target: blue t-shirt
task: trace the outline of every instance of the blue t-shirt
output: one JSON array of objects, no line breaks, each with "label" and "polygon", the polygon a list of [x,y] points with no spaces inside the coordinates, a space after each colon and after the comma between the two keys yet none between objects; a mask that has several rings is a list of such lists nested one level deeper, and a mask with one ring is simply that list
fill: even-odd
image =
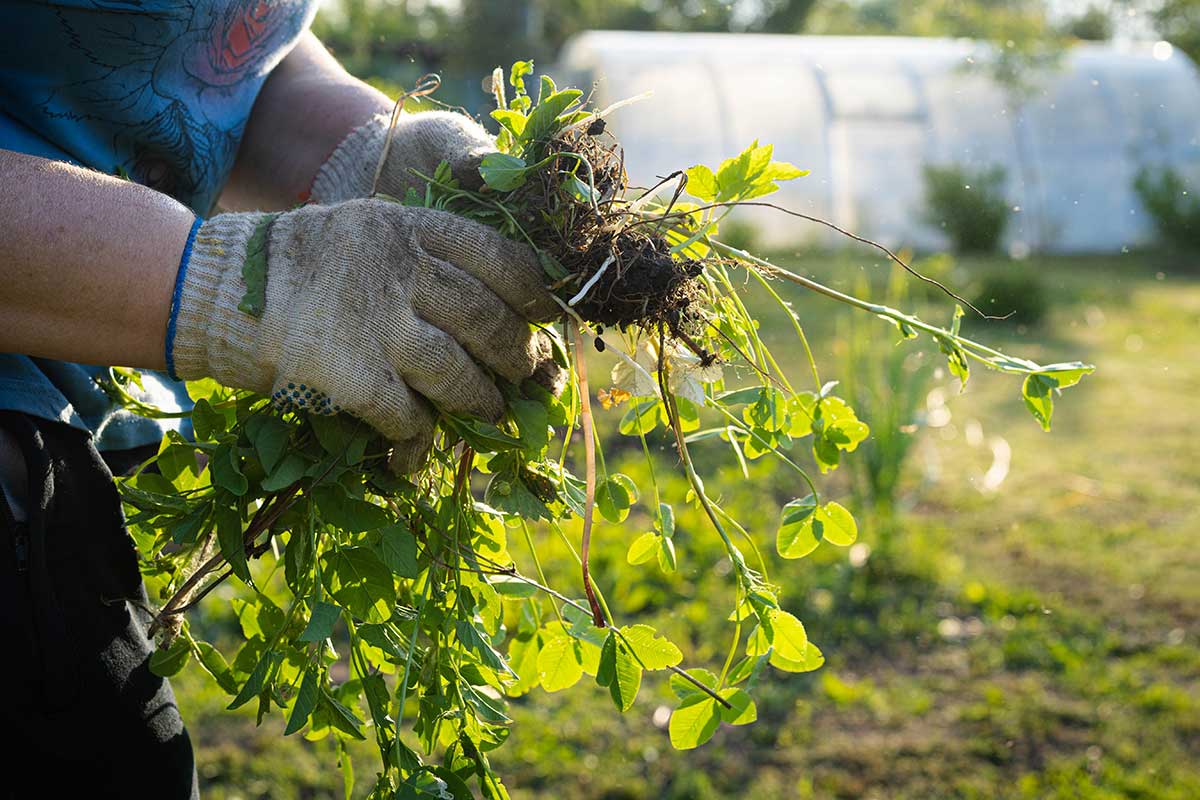
[{"label": "blue t-shirt", "polygon": [[[0,148],[78,164],[111,174],[118,172],[177,199],[204,217],[211,211],[233,165],[249,114],[263,82],[310,24],[316,9],[316,0],[193,0],[187,3],[152,0],[81,0],[53,3],[7,1],[0,4]],[[94,379],[106,369],[0,353],[0,410],[15,410],[93,431],[100,449],[122,449],[158,441],[163,431],[154,422],[116,411]],[[189,402],[181,384],[160,376],[164,404]]]}]

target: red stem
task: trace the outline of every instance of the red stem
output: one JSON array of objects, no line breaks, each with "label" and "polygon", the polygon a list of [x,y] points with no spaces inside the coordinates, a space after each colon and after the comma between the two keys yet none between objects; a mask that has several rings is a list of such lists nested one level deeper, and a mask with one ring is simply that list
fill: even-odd
[{"label": "red stem", "polygon": [[581,398],[581,424],[585,447],[586,481],[581,552],[582,577],[586,594],[596,627],[607,627],[605,617],[596,597],[590,574],[589,563],[590,544],[596,486],[595,445],[586,366],[585,350],[582,337],[577,323],[572,319],[571,326],[576,347],[576,367]]}]

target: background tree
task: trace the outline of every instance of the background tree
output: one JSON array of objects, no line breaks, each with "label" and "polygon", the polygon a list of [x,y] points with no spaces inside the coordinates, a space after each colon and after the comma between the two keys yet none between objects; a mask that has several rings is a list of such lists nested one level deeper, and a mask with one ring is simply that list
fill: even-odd
[{"label": "background tree", "polygon": [[1179,48],[1194,61],[1200,62],[1200,0],[1162,0],[1162,2],[1154,4],[1150,10],[1149,14],[1162,38]]},{"label": "background tree", "polygon": [[412,78],[410,74],[433,69],[452,79],[478,77],[495,66],[511,62],[518,55],[542,61],[550,60],[569,37],[587,29],[713,32],[730,31],[800,33],[817,0],[664,0],[653,5],[637,0],[463,0],[455,4],[428,3],[421,0],[342,0],[319,15],[314,29],[322,39],[353,71],[404,80]]}]

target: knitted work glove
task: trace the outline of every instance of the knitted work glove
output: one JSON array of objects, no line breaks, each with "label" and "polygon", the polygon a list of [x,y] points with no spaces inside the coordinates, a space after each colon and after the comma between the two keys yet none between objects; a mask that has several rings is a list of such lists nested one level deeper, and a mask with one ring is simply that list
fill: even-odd
[{"label": "knitted work glove", "polygon": [[[216,216],[201,225],[180,278],[173,340],[168,336],[168,363],[181,378],[212,377],[224,384],[270,395],[278,407],[329,415],[343,410],[365,421],[394,443],[392,467],[406,473],[421,467],[432,441],[436,409],[497,420],[504,411],[503,399],[488,371],[515,383],[532,376],[551,389],[559,389],[565,376],[553,360],[550,341],[526,320],[549,320],[558,312],[543,284],[543,272],[531,251],[484,226],[447,213],[376,200],[356,200],[333,206],[307,206],[284,214],[233,213]],[[265,290],[256,302],[247,291],[243,265],[265,263]]]},{"label": "knitted work glove", "polygon": [[[447,161],[455,178],[465,187],[477,188],[483,184],[478,170],[482,158],[496,149],[494,138],[481,126],[465,115],[446,111],[429,111],[401,115],[398,120],[387,159],[379,179],[378,192],[402,199],[410,186],[423,192],[425,183],[411,173],[410,169],[431,177],[440,162]],[[310,192],[313,202],[327,204],[371,196],[372,183],[384,145],[390,117],[386,115],[378,115],[352,131],[317,172]]]}]

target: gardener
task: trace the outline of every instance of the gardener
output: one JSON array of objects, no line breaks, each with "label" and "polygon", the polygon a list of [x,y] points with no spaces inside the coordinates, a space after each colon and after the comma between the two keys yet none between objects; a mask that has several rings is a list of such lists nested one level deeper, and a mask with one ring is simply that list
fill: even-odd
[{"label": "gardener", "polygon": [[[436,409],[498,418],[504,406],[492,375],[517,382],[537,371],[554,380],[547,340],[528,323],[555,313],[532,252],[460,217],[367,197],[373,189],[395,198],[446,159],[460,180],[478,180],[477,161],[494,146],[484,130],[463,116],[438,112],[402,118],[375,184],[386,137],[390,100],[342,70],[307,29],[316,4],[298,0],[217,0],[185,4],[78,0],[55,6],[16,3],[0,11],[0,287],[0,569],[0,632],[3,636],[4,722],[13,737],[3,751],[3,793],[173,798],[197,795],[192,750],[169,685],[149,672],[145,597],[112,477],[152,454],[163,432],[155,423],[114,411],[95,379],[105,370],[73,363],[130,365],[188,379],[204,377],[270,395],[280,407],[356,415],[393,442],[392,466],[402,471],[418,468],[431,445]],[[181,384],[147,374],[147,384],[187,402]]]}]

